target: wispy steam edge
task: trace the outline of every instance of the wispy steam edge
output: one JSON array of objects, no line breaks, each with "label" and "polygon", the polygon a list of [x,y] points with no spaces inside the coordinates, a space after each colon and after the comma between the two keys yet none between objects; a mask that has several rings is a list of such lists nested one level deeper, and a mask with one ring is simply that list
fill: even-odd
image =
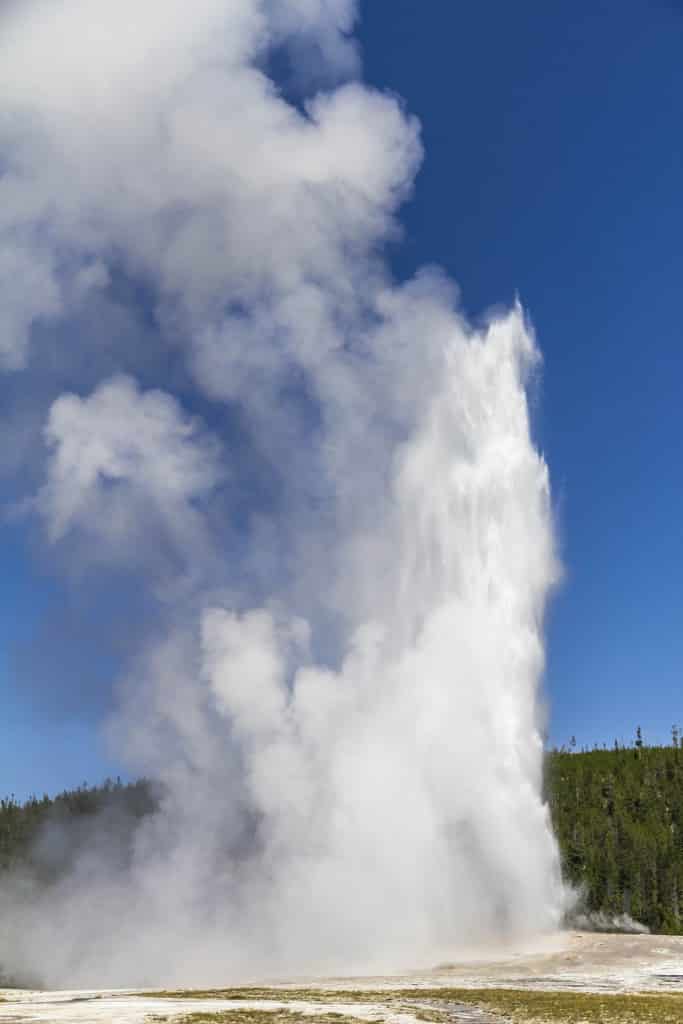
[{"label": "wispy steam edge", "polygon": [[[42,478],[27,505],[45,526],[46,544],[63,545],[94,574],[114,566],[148,591],[159,610],[144,644],[131,653],[110,731],[121,757],[165,786],[162,812],[140,827],[126,868],[85,852],[64,879],[33,899],[9,884],[0,891],[0,963],[57,984],[225,981],[277,972],[367,968],[435,957],[463,943],[524,936],[556,927],[564,905],[556,849],[540,794],[542,749],[537,720],[545,601],[558,576],[547,469],[531,438],[525,383],[538,351],[519,305],[474,331],[455,307],[454,286],[436,269],[397,284],[381,254],[422,159],[418,124],[396,101],[361,84],[352,39],[355,5],[345,0],[198,0],[190,17],[180,1],[27,0],[0,15],[0,356],[16,387],[34,393],[43,415],[26,457]],[[322,88],[295,107],[262,70],[275,45],[323,58]]]}]

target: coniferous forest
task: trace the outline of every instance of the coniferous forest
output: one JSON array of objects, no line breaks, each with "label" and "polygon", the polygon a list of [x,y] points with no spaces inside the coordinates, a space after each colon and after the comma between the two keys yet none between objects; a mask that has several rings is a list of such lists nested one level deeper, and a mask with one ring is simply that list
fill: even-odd
[{"label": "coniferous forest", "polygon": [[656,933],[683,933],[683,747],[674,728],[671,746],[646,746],[638,732],[633,746],[577,752],[557,749],[548,755],[546,769],[546,793],[561,851],[564,878],[582,891],[586,911],[611,915],[627,914]]},{"label": "coniferous forest", "polygon": [[[549,751],[546,764],[546,794],[559,843],[565,880],[579,891],[579,910],[584,914],[601,916],[604,922],[625,914],[656,932],[683,934],[683,745],[674,729],[671,746],[646,746],[638,733],[634,745],[576,752],[573,748]],[[116,844],[124,860],[139,820],[154,811],[158,803],[154,786],[144,780],[129,784],[109,781],[98,787],[85,786],[52,799],[45,797],[20,803],[10,797],[0,801],[0,886],[3,872],[14,870],[26,871],[39,882],[46,884],[67,870],[71,861],[85,846],[106,841],[108,852]]]}]

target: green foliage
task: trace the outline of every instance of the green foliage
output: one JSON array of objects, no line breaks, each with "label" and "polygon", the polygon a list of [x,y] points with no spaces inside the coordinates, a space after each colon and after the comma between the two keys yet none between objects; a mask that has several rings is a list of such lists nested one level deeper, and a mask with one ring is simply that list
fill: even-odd
[{"label": "green foliage", "polygon": [[564,878],[582,891],[587,911],[614,915],[628,914],[658,933],[683,934],[683,749],[679,746],[677,729],[673,731],[674,745],[663,747],[646,746],[638,729],[634,746],[574,753],[564,750],[550,752],[546,768],[546,792],[560,846]]},{"label": "green foliage", "polygon": [[0,800],[0,871],[28,867],[42,874],[46,872],[45,859],[39,856],[39,841],[47,827],[63,831],[71,841],[71,848],[92,838],[92,834],[79,827],[85,824],[95,823],[95,829],[105,822],[110,830],[113,826],[129,833],[139,819],[155,810],[157,802],[150,784],[145,779],[125,785],[119,779],[106,781],[103,785],[96,787],[83,786],[73,791],[66,791],[52,799],[45,795],[41,798],[33,797],[21,804],[13,796]]},{"label": "green foliage", "polygon": [[[634,746],[576,752],[576,744],[548,753],[546,767],[546,794],[559,843],[565,880],[581,892],[586,911],[613,916],[627,914],[658,933],[683,934],[683,748],[677,728],[672,730],[672,746],[646,746],[638,730]],[[0,871],[25,867],[46,882],[68,868],[71,855],[106,834],[107,850],[116,839],[125,846],[140,820],[159,806],[150,783],[144,780],[124,786],[119,780],[96,787],[85,786],[52,799],[34,797],[22,804],[12,798],[0,800]],[[49,861],[41,860],[41,839],[49,826],[69,839],[56,845],[67,848],[66,858],[56,862],[52,848]]]}]

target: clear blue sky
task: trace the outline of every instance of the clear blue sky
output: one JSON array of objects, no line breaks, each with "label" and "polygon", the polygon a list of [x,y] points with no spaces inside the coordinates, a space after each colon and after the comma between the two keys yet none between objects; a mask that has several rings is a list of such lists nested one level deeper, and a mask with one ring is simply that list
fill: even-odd
[{"label": "clear blue sky", "polygon": [[[427,156],[413,201],[404,211],[405,239],[394,255],[399,276],[426,262],[440,263],[459,281],[464,307],[475,317],[519,294],[536,327],[544,357],[543,383],[535,413],[537,439],[551,467],[566,577],[550,615],[547,680],[551,742],[563,743],[573,734],[580,745],[631,737],[638,723],[649,741],[667,740],[672,722],[683,722],[683,461],[681,457],[683,354],[681,241],[683,237],[683,5],[673,0],[583,0],[569,5],[537,1],[454,3],[443,0],[364,0],[360,30],[367,79],[399,94],[422,122]],[[66,597],[32,557],[30,538],[10,523],[0,533],[4,571],[1,587],[2,707],[0,790],[20,794],[96,780],[118,768],[105,758],[97,726],[107,702],[118,640],[97,643],[107,602],[93,616],[78,608],[63,611],[65,636],[92,642],[93,658],[70,660],[70,642],[56,663],[46,630],[55,628],[54,610]],[[83,673],[83,705],[61,706],[59,676]],[[35,687],[17,667],[29,647]]]}]

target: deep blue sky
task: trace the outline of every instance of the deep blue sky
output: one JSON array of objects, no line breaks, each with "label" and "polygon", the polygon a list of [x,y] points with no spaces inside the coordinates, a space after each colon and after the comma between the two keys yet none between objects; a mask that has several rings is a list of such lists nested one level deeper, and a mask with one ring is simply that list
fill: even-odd
[{"label": "deep blue sky", "polygon": [[399,92],[422,120],[427,157],[413,203],[406,212],[405,266],[429,259],[444,265],[460,284],[465,308],[475,315],[519,293],[533,320],[544,355],[543,385],[536,417],[537,439],[550,463],[567,577],[550,614],[548,676],[551,741],[560,744],[575,735],[580,745],[631,737],[638,723],[649,740],[668,739],[671,724],[683,720],[683,264],[683,5],[649,0],[583,0],[567,5],[528,0],[516,4],[479,0],[477,4],[367,0],[362,31],[370,80]]},{"label": "deep blue sky", "polygon": [[[648,741],[666,740],[673,722],[683,722],[683,483],[681,449],[683,356],[681,243],[683,239],[683,5],[652,0],[584,0],[566,5],[537,0],[455,3],[445,0],[365,0],[360,31],[368,80],[401,95],[423,124],[426,158],[414,199],[404,213],[405,239],[394,260],[399,276],[426,262],[442,264],[460,283],[464,307],[475,317],[519,294],[534,322],[544,356],[543,382],[535,412],[537,438],[550,464],[567,576],[550,615],[547,681],[551,742],[562,743],[575,734],[579,745],[630,738],[639,723]],[[0,534],[4,571],[0,594],[0,642],[3,646],[0,791],[54,790],[117,771],[105,758],[97,733],[97,700],[84,718],[26,691],[14,672],[19,647],[41,648],[46,611],[63,597],[39,571],[19,530],[9,526]],[[69,663],[68,651],[55,673],[82,671]],[[82,634],[97,637],[98,623],[89,621]],[[63,618],[73,628],[79,609]]]}]

